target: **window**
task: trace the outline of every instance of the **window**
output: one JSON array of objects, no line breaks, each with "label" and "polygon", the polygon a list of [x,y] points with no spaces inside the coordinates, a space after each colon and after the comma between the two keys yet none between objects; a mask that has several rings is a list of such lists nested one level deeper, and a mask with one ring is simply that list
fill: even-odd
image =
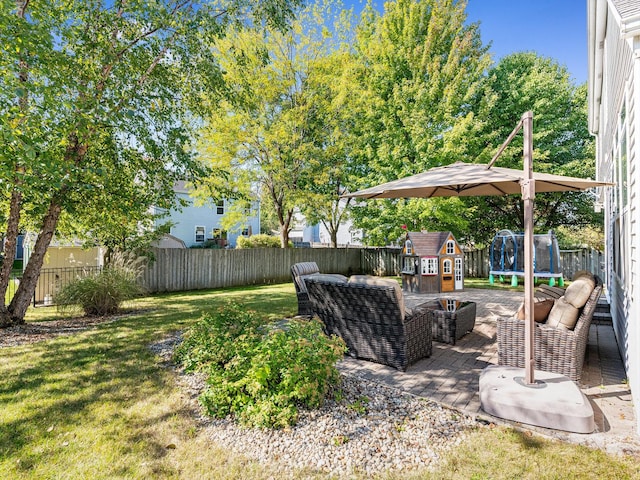
[{"label": "window", "polygon": [[438,275],[438,257],[422,257],[421,260],[421,271],[422,275]]},{"label": "window", "polygon": [[413,253],[413,248],[412,243],[410,240],[406,240],[405,245],[405,253],[408,255],[412,255]]},{"label": "window", "polygon": [[620,205],[623,209],[628,203],[628,182],[627,147],[627,129],[626,123],[624,120],[624,109],[621,116],[620,131],[618,145],[618,155],[617,159],[619,175],[619,180],[618,184],[620,189]]},{"label": "window", "polygon": [[249,228],[247,227],[242,230],[242,236],[248,237],[249,235]]},{"label": "window", "polygon": [[456,282],[458,282],[462,281],[463,277],[462,259],[460,258],[456,258],[455,261],[455,266],[454,273]]},{"label": "window", "polygon": [[216,207],[216,212],[219,216],[220,215],[224,214],[224,200],[221,200],[217,202]]},{"label": "window", "polygon": [[415,273],[415,268],[414,257],[403,257],[402,272],[404,274],[414,275]]},{"label": "window", "polygon": [[212,230],[212,235],[213,239],[218,239],[222,238],[222,230],[218,228],[216,228]]},{"label": "window", "polygon": [[452,272],[452,263],[450,259],[447,259],[443,261],[443,274],[451,274]]},{"label": "window", "polygon": [[617,277],[620,282],[629,282],[630,227],[629,195],[628,186],[628,180],[629,176],[627,151],[628,147],[628,119],[626,115],[626,98],[625,98],[619,115],[617,128],[614,134],[611,155],[614,181],[617,185],[610,189],[609,197],[610,221],[610,226],[612,234],[611,255],[610,259],[613,274]]},{"label": "window", "polygon": [[203,226],[196,226],[195,229],[195,242],[197,243],[201,243],[205,241],[205,227]]},{"label": "window", "polygon": [[455,254],[455,242],[452,240],[448,240],[446,244],[446,253],[449,254]]}]

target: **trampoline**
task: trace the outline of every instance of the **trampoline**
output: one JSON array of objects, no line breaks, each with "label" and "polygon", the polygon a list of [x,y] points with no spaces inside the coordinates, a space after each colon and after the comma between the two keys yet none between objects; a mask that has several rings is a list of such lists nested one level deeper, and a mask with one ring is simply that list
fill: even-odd
[{"label": "trampoline", "polygon": [[[490,269],[489,280],[492,285],[497,275],[503,282],[505,276],[511,276],[511,282],[513,286],[517,286],[519,276],[524,277],[524,233],[515,233],[510,230],[501,230],[495,236],[490,247]],[[534,234],[533,262],[534,266],[534,279],[541,278],[549,278],[549,285],[554,286],[557,282],[559,286],[564,286],[560,257],[560,253],[556,237],[552,230],[546,234]]]}]

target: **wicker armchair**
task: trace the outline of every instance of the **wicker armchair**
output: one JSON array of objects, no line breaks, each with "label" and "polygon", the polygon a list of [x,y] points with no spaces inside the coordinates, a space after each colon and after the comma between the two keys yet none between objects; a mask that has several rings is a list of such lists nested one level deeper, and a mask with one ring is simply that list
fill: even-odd
[{"label": "wicker armchair", "polygon": [[[580,379],[583,366],[591,322],[602,288],[602,283],[599,278],[595,277],[596,284],[587,301],[581,311],[574,329],[570,330],[550,326],[543,323],[536,323],[534,330],[535,356],[535,368],[539,370],[561,374],[575,381]],[[524,368],[524,329],[525,321],[515,318],[498,318],[497,325],[498,357],[498,365],[503,365]]]},{"label": "wicker armchair", "polygon": [[354,282],[329,282],[312,276],[305,279],[313,313],[321,319],[324,325],[325,333],[338,335],[346,342],[349,355],[391,366],[403,371],[411,364],[420,359],[431,355],[432,347],[432,325],[426,309],[417,306],[411,312],[405,311],[400,287],[366,284]]},{"label": "wicker armchair", "polygon": [[304,276],[320,273],[316,262],[300,262],[302,263],[297,263],[291,266],[291,273],[296,292],[298,303],[298,315],[305,316],[309,316],[312,314],[307,289],[304,280]]}]

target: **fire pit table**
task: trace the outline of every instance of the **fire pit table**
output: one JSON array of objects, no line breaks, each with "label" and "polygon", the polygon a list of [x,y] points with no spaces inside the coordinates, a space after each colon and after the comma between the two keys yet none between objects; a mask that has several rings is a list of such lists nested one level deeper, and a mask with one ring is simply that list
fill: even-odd
[{"label": "fire pit table", "polygon": [[428,310],[428,315],[432,321],[433,339],[439,342],[455,345],[456,341],[474,328],[476,313],[476,302],[464,302],[453,299],[440,298],[429,302],[425,306]]}]

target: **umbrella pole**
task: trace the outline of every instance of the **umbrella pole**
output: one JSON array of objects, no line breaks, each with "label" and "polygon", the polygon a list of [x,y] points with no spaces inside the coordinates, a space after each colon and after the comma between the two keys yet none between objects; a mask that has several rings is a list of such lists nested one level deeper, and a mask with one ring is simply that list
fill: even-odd
[{"label": "umbrella pole", "polygon": [[524,180],[521,185],[524,208],[524,256],[525,260],[524,269],[525,296],[524,300],[525,320],[525,373],[524,384],[531,385],[535,383],[534,376],[535,359],[534,340],[534,317],[533,313],[534,299],[533,232],[534,227],[533,218],[535,191],[535,184],[533,177],[532,157],[533,151],[533,111],[523,113],[522,119],[524,142],[523,154],[524,164]]}]

